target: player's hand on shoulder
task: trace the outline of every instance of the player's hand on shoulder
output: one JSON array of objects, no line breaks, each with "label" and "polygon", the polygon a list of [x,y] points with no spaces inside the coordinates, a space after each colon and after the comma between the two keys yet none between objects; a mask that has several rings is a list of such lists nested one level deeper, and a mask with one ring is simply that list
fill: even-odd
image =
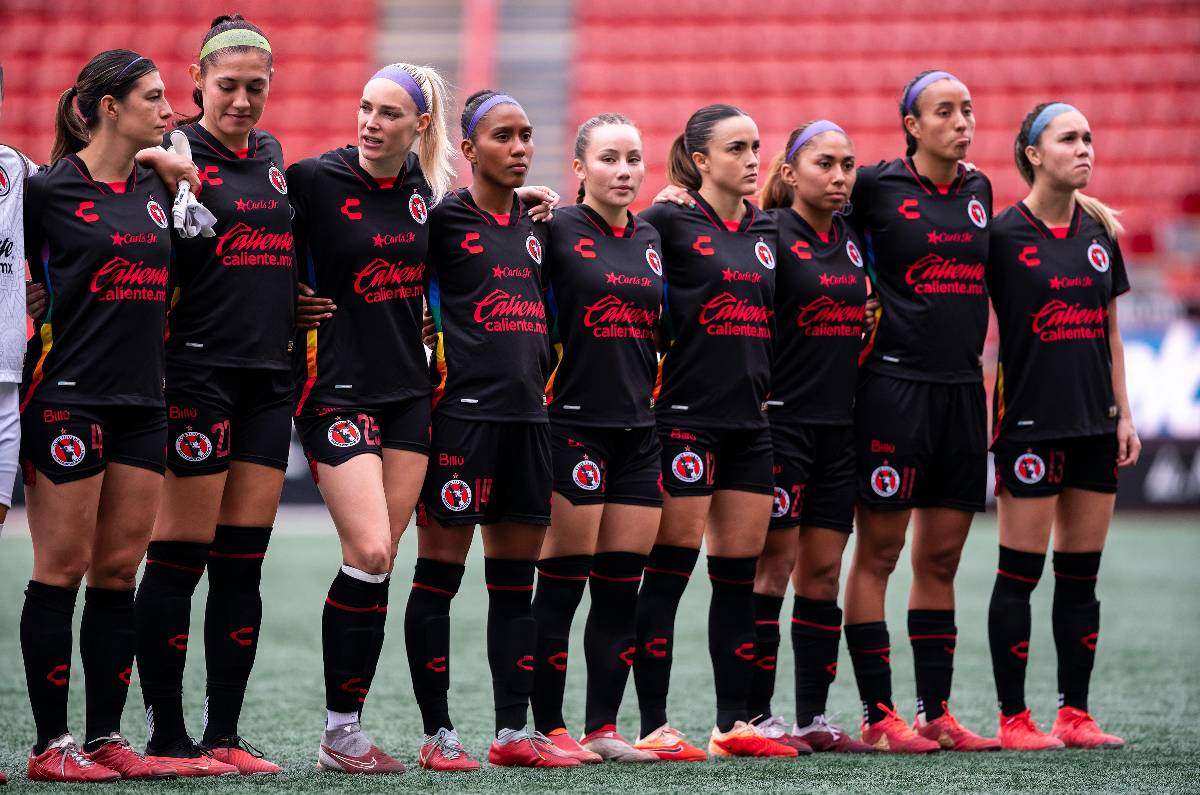
[{"label": "player's hand on shoulder", "polygon": [[516,192],[521,201],[530,208],[528,214],[532,220],[542,222],[548,221],[552,218],[553,210],[559,205],[560,195],[548,187],[535,185],[519,188]]},{"label": "player's hand on shoulder", "polygon": [[668,185],[661,190],[654,198],[654,203],[673,203],[683,206],[695,207],[695,203],[691,196],[685,188],[674,185]]}]

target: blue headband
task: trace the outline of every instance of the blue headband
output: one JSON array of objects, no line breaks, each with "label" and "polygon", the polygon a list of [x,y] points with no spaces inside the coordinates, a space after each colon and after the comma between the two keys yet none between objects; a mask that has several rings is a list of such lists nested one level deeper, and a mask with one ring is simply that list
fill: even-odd
[{"label": "blue headband", "polygon": [[522,110],[520,103],[510,96],[501,94],[495,94],[482,102],[471,118],[466,130],[466,137],[471,138],[478,123],[492,108],[499,104],[512,104]]},{"label": "blue headband", "polygon": [[429,112],[428,105],[423,92],[417,82],[408,71],[397,64],[393,64],[382,68],[373,75],[372,79],[381,78],[388,79],[403,88],[410,95],[420,115]]},{"label": "blue headband", "polygon": [[1048,105],[1038,114],[1031,125],[1027,141],[1029,145],[1035,145],[1047,125],[1055,118],[1064,113],[1078,110],[1073,106],[1066,103],[1056,102]]},{"label": "blue headband", "polygon": [[956,76],[944,71],[935,71],[928,74],[916,81],[906,94],[905,101],[905,109],[906,113],[911,112],[918,96],[931,84],[944,79],[957,80]]},{"label": "blue headband", "polygon": [[801,133],[789,149],[785,158],[785,162],[790,162],[795,155],[804,144],[814,137],[825,132],[835,131],[846,135],[845,131],[837,124],[828,120],[822,119],[809,124]]}]

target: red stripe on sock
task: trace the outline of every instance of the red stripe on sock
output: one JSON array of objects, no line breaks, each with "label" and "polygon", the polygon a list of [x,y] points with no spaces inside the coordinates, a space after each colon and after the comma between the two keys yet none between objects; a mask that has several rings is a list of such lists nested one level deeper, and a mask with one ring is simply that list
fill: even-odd
[{"label": "red stripe on sock", "polygon": [[378,611],[380,606],[378,604],[365,607],[356,607],[342,604],[333,600],[327,596],[325,603],[336,608],[347,612],[356,613],[368,613]]},{"label": "red stripe on sock", "polygon": [[798,624],[832,632],[841,632],[841,627],[834,625],[826,625],[793,617],[791,620],[793,624]]},{"label": "red stripe on sock", "polygon": [[646,566],[644,568],[644,572],[650,572],[670,575],[682,577],[689,580],[691,575],[689,572],[662,569]]},{"label": "red stripe on sock", "polygon": [[414,581],[412,584],[412,589],[420,589],[444,595],[452,598],[457,594],[454,592]]},{"label": "red stripe on sock", "polygon": [[1039,578],[1031,578],[1007,572],[1001,569],[997,569],[997,574],[1017,581],[1035,585],[1039,583]]},{"label": "red stripe on sock", "polygon": [[909,641],[924,640],[956,640],[956,634],[929,634],[927,635],[909,635]]},{"label": "red stripe on sock", "polygon": [[1096,576],[1090,576],[1072,575],[1061,573],[1055,570],[1054,574],[1058,578],[1077,581],[1095,581],[1099,578]]},{"label": "red stripe on sock", "polygon": [[203,568],[194,568],[159,560],[147,559],[146,564],[154,564],[185,571],[190,573],[199,574],[203,574],[204,570]]},{"label": "red stripe on sock", "polygon": [[590,577],[605,581],[614,582],[638,582],[642,579],[641,576],[623,577],[614,577],[600,574],[592,570],[589,574]]},{"label": "red stripe on sock", "polygon": [[891,649],[890,646],[876,649],[850,649],[850,651],[855,653],[876,654],[883,654],[890,653]]},{"label": "red stripe on sock", "polygon": [[780,622],[777,620],[756,620],[755,623],[757,625],[774,625],[778,626]]},{"label": "red stripe on sock", "polygon": [[538,568],[537,570],[539,575],[555,580],[568,581],[582,582],[588,579],[587,575],[582,576],[568,575],[562,575],[550,573],[542,569]]},{"label": "red stripe on sock", "polygon": [[486,586],[487,590],[520,592],[525,591],[533,591],[533,585],[502,585],[487,583]]}]

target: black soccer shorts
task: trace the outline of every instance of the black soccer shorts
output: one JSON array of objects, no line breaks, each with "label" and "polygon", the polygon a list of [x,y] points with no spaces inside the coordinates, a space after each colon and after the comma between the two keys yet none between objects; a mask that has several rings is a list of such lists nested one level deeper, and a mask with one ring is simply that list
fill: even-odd
[{"label": "black soccer shorts", "polygon": [[1005,487],[1013,496],[1023,498],[1059,495],[1065,488],[1070,488],[1115,495],[1118,484],[1118,468],[1117,463],[1118,441],[1115,433],[1089,436],[1025,442],[999,440],[992,446],[995,457],[996,495]]},{"label": "black soccer shorts", "polygon": [[852,532],[856,485],[856,463],[853,425],[837,425],[773,423],[771,428],[774,466],[774,496],[770,530],[790,529],[799,526],[828,528],[848,533]]},{"label": "black soccer shorts", "polygon": [[119,463],[161,473],[165,471],[165,447],[167,436],[167,423],[164,409],[159,407],[85,406],[35,402],[28,404],[22,414],[21,459],[25,485],[34,486],[39,472],[55,484],[85,479],[104,471],[108,463]]},{"label": "black soccer shorts", "polygon": [[554,475],[554,490],[576,505],[616,503],[657,507],[663,503],[660,470],[660,445],[655,427],[613,428],[582,426],[552,421],[552,456]]},{"label": "black soccer shorts", "polygon": [[673,496],[707,496],[718,490],[735,490],[766,494],[773,494],[772,455],[770,427],[756,429],[720,430],[688,428],[667,423],[658,425],[657,431],[662,447],[662,477],[664,489]]}]

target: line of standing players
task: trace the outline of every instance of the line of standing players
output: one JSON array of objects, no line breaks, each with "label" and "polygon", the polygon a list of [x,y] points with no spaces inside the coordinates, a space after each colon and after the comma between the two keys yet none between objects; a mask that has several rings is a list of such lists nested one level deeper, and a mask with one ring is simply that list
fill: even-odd
[{"label": "line of standing players", "polygon": [[[1113,211],[1083,194],[1094,159],[1086,117],[1062,102],[1036,106],[1019,131],[1014,154],[1030,195],[993,219],[989,179],[964,163],[976,124],[968,88],[945,71],[916,76],[900,103],[907,156],[859,168],[849,134],[827,119],[796,128],[771,166],[758,208],[759,136],[752,118],[729,104],[699,109],[672,146],[666,191],[640,216],[629,212],[646,176],[638,128],[616,113],[589,118],[574,143],[579,203],[548,214],[557,196],[526,184],[534,129],[516,98],[487,90],[468,97],[460,123],[471,186],[455,191],[445,116],[451,99],[432,69],[394,63],[367,81],[358,111],[358,143],[286,167],[278,141],[258,127],[272,79],[271,46],[260,29],[236,16],[216,19],[190,72],[200,113],[185,122],[200,198],[218,219],[214,237],[185,239],[169,231],[168,161],[156,153],[171,113],[154,63],[124,49],[98,54],[60,101],[54,163],[25,180],[24,240],[34,279],[47,289],[21,379],[22,462],[36,559],[21,618],[21,641],[37,732],[29,778],[67,780],[278,773],[237,730],[262,621],[259,585],[294,424],[342,542],[342,559],[321,618],[328,721],[317,750],[320,767],[351,773],[403,771],[362,732],[359,717],[381,654],[396,545],[416,509],[418,557],[404,619],[406,649],[425,736],[418,763],[433,770],[478,769],[449,718],[450,612],[476,525],[481,525],[489,605],[486,643],[497,713],[490,763],[528,767],[838,752],[1120,747],[1087,713],[1087,690],[1100,620],[1094,587],[1120,465],[1135,463],[1140,447],[1129,412],[1114,297],[1128,289]],[[1001,709],[999,737],[983,738],[960,725],[948,708],[956,636],[953,579],[973,514],[983,509],[988,438],[981,361],[989,293],[1000,321],[1001,357],[993,424],[1002,547],[988,626]],[[718,713],[706,751],[687,742],[666,714],[677,609],[704,542],[712,594],[707,623]],[[1023,701],[1031,596],[1053,532],[1060,707],[1053,731],[1041,732]],[[912,519],[914,538],[908,629],[915,659],[918,718],[911,726],[896,714],[883,597]],[[181,699],[193,591],[206,570],[210,578],[203,637],[208,682],[200,743],[187,732]],[[584,632],[587,684],[584,734],[574,740],[562,714],[571,623],[585,586],[593,596]],[[843,626],[864,709],[860,742],[825,716]],[[83,579],[88,583],[80,639],[87,693],[87,742],[77,745],[65,725],[74,603]],[[797,705],[791,726],[771,708],[783,597],[790,578]],[[119,729],[135,654],[150,730],[145,755],[134,752]],[[634,743],[617,733],[617,711],[632,667],[642,721]],[[842,555],[853,526],[859,531],[842,611],[837,605]]]}]

